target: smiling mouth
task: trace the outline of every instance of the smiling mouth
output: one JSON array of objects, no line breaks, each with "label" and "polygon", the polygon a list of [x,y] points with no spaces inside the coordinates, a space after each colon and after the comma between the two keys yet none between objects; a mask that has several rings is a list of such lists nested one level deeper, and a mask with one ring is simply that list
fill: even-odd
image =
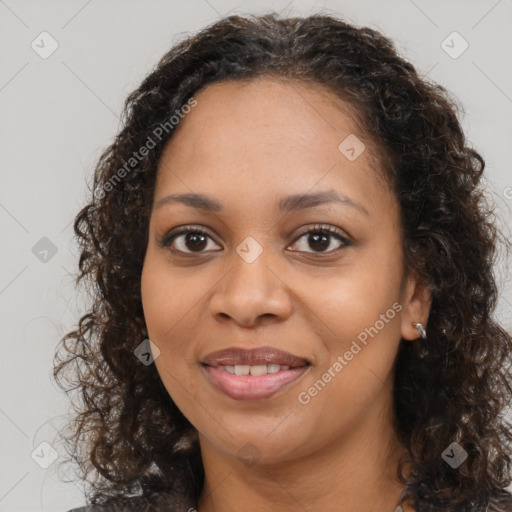
[{"label": "smiling mouth", "polygon": [[233,346],[209,354],[203,358],[201,362],[205,365],[213,367],[227,367],[229,372],[233,366],[234,368],[241,367],[241,371],[246,372],[249,366],[249,374],[251,373],[250,368],[257,367],[255,371],[263,371],[263,366],[267,367],[267,373],[277,373],[277,366],[301,367],[310,363],[308,359],[293,354],[276,347],[266,346],[249,349]]},{"label": "smiling mouth", "polygon": [[242,376],[259,376],[268,374],[272,374],[296,368],[302,368],[305,366],[309,366],[309,362],[301,366],[297,366],[293,367],[285,365],[273,364],[245,365],[221,365],[215,366],[205,365],[225,371],[233,375]]},{"label": "smiling mouth", "polygon": [[259,400],[269,398],[298,380],[311,368],[311,362],[307,359],[275,347],[266,346],[249,349],[233,346],[209,354],[202,359],[201,364],[208,382],[218,391],[235,400]]},{"label": "smiling mouth", "polygon": [[208,382],[216,389],[233,400],[246,401],[254,401],[268,399],[279,392],[286,389],[308,372],[310,364],[292,367],[285,365],[270,364],[246,365],[224,365],[212,366],[202,363]]}]

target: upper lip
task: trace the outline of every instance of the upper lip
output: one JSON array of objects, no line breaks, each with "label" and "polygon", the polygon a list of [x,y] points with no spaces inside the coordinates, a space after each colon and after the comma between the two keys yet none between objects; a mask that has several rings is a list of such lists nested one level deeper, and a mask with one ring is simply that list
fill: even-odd
[{"label": "upper lip", "polygon": [[296,367],[309,365],[309,361],[304,358],[296,356],[288,352],[272,347],[263,347],[252,349],[246,349],[235,347],[225,349],[210,353],[203,359],[202,363],[210,366],[229,365],[250,365],[277,364],[285,366]]}]

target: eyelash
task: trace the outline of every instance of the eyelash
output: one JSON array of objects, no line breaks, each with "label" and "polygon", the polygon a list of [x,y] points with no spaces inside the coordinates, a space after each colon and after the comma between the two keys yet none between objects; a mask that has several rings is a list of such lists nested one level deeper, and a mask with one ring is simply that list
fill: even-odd
[{"label": "eyelash", "polygon": [[[336,249],[324,252],[311,252],[307,251],[308,254],[312,254],[316,257],[322,257],[322,255],[331,255],[351,245],[351,242],[344,236],[340,230],[331,226],[319,224],[299,234],[294,240],[293,244],[305,235],[312,234],[327,234],[335,237],[344,244]],[[208,232],[200,228],[192,226],[184,226],[180,231],[166,234],[161,240],[159,245],[163,248],[168,248],[175,239],[182,235],[190,233],[197,233],[212,238]],[[188,255],[201,254],[204,252],[187,252],[178,250],[177,253]]]}]

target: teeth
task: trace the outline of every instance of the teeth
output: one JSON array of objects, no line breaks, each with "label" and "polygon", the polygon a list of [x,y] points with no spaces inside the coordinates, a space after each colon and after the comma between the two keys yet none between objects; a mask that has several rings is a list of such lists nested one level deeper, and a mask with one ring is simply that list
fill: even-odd
[{"label": "teeth", "polygon": [[253,365],[255,366],[250,366],[250,374],[253,376],[255,376],[267,374],[267,365]]},{"label": "teeth", "polygon": [[264,375],[268,373],[271,374],[290,369],[290,366],[281,365],[275,364],[269,364],[267,365],[230,365],[218,366],[219,369],[229,372],[229,373],[241,376],[257,376]]},{"label": "teeth", "polygon": [[234,370],[235,368],[235,375],[249,375],[250,371],[250,365],[235,365]]}]

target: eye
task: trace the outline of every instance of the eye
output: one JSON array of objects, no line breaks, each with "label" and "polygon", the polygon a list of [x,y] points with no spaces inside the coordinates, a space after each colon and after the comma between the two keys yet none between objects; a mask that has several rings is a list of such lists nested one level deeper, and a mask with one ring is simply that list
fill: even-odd
[{"label": "eye", "polygon": [[[188,254],[198,252],[196,253],[201,253],[204,248],[208,246],[208,238],[212,240],[211,236],[205,231],[199,228],[192,226],[186,226],[178,232],[166,234],[159,244],[163,247],[171,247],[171,251]],[[177,240],[177,248],[172,248],[171,245]]]},{"label": "eye", "polygon": [[[313,253],[326,253],[331,254],[337,252],[343,248],[351,245],[349,241],[339,229],[326,225],[316,225],[314,228],[302,233],[296,240],[295,244],[297,244],[297,240],[304,238],[305,241],[302,245],[303,247],[308,245],[314,248]],[[338,241],[343,242],[336,248],[328,251],[324,250],[331,245],[332,237],[335,237]]]},{"label": "eye", "polygon": [[[174,252],[188,254],[196,253],[201,254],[208,245],[208,239],[213,240],[207,231],[193,226],[184,226],[180,231],[167,234],[160,242],[161,247],[168,248]],[[336,228],[326,225],[317,225],[310,229],[300,234],[294,243],[295,244],[303,238],[308,241],[304,245],[309,244],[314,250],[304,252],[321,253],[333,253],[343,248],[351,245],[350,241],[343,235],[343,232]],[[341,243],[339,247],[328,251],[325,251],[331,244],[333,236]],[[305,239],[306,235],[308,235],[309,239]]]}]

